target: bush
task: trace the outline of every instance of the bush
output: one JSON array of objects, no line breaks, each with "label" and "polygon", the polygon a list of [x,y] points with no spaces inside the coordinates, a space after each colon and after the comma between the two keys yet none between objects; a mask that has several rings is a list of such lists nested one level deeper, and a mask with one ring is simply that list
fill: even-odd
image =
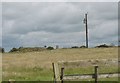
[{"label": "bush", "polygon": [[46,48],[49,50],[53,50],[54,48],[50,46]]},{"label": "bush", "polygon": [[19,50],[17,48],[13,48],[9,51],[11,52],[15,52]]},{"label": "bush", "polygon": [[13,48],[8,52],[29,52],[38,51],[42,51],[46,50],[46,48],[40,47],[20,47],[18,48]]},{"label": "bush", "polygon": [[83,45],[81,46],[79,47],[81,48],[85,48],[87,47]]},{"label": "bush", "polygon": [[72,46],[74,47],[70,47],[73,48],[80,48],[77,46]]},{"label": "bush", "polygon": [[95,47],[102,48],[106,48],[111,47],[105,44],[102,45],[97,46]]}]

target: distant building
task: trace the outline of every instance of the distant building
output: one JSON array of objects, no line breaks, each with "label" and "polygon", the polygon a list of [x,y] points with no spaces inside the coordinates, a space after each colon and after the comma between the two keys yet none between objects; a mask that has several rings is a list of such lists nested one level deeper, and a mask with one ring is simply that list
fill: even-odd
[{"label": "distant building", "polygon": [[58,47],[60,46],[56,45],[56,49],[60,48]]}]

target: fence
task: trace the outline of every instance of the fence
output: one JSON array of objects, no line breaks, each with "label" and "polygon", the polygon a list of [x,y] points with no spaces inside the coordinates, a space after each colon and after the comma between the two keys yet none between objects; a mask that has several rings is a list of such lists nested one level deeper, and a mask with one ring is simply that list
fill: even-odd
[{"label": "fence", "polygon": [[86,79],[90,79],[90,78],[94,79],[95,83],[98,83],[98,79],[101,78],[105,78],[118,77],[118,72],[114,73],[116,72],[112,73],[99,73],[98,69],[99,71],[99,66],[97,65],[92,66],[94,67],[94,73],[92,74],[79,74],[65,75],[64,72],[65,67],[61,67],[60,68],[59,63],[52,63],[53,66],[54,78],[55,83],[62,83],[67,80],[73,80]]}]

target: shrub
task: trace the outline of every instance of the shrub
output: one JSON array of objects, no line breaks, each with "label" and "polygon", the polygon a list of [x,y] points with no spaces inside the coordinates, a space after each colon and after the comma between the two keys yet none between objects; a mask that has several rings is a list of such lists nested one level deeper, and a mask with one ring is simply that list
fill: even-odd
[{"label": "shrub", "polygon": [[83,45],[81,46],[79,47],[81,48],[85,48],[87,47]]},{"label": "shrub", "polygon": [[46,48],[49,50],[53,50],[54,48],[50,46]]},{"label": "shrub", "polygon": [[74,47],[70,47],[73,48],[80,48],[77,46],[72,46]]},{"label": "shrub", "polygon": [[11,52],[15,52],[19,50],[17,48],[13,48],[9,51]]},{"label": "shrub", "polygon": [[102,48],[100,47],[105,48],[111,47],[105,44],[102,45],[97,46],[95,47]]}]

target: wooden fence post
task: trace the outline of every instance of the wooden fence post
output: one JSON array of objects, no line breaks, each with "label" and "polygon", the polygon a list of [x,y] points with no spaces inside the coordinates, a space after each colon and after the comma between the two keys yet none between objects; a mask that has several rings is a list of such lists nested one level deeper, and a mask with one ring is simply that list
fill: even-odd
[{"label": "wooden fence post", "polygon": [[98,66],[93,67],[95,68],[95,83],[98,83]]},{"label": "wooden fence post", "polygon": [[59,70],[58,63],[52,63],[53,67],[54,79],[55,83],[60,83],[60,77]]},{"label": "wooden fence post", "polygon": [[60,77],[61,83],[63,83],[63,78],[64,72],[64,68],[61,68],[61,76]]}]

